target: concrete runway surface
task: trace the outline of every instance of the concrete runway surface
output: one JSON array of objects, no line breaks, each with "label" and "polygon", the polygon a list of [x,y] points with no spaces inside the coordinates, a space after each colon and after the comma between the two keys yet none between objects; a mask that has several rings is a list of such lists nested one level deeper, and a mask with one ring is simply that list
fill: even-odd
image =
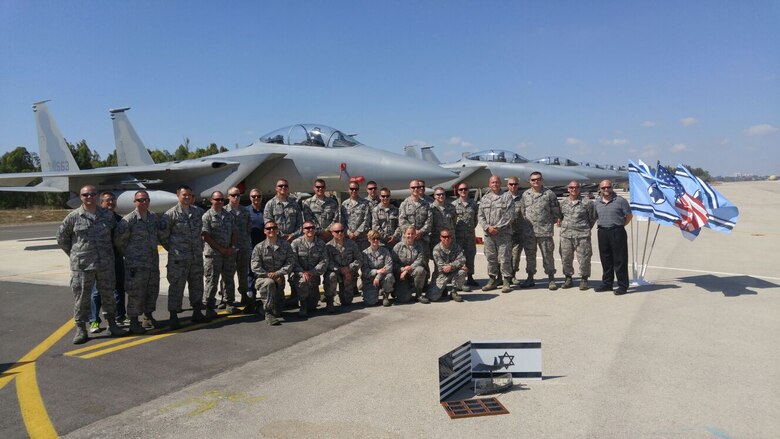
[{"label": "concrete runway surface", "polygon": [[[353,311],[298,320],[290,316],[283,326],[270,328],[257,317],[225,318],[195,330],[113,339],[103,337],[80,347],[72,345],[72,297],[66,256],[52,244],[56,225],[0,227],[0,291],[5,305],[0,310],[0,371],[0,437],[54,434],[69,437],[257,437],[280,438],[364,437],[377,438],[464,437],[551,437],[771,438],[780,436],[780,276],[777,251],[780,246],[780,182],[739,182],[716,187],[740,209],[740,220],[731,236],[707,230],[691,243],[670,227],[661,227],[646,275],[649,285],[631,289],[625,297],[574,289],[549,292],[544,281],[527,290],[464,293],[465,301],[369,308],[358,304]],[[497,397],[510,414],[451,421],[438,401],[438,357],[470,339],[542,339],[543,381],[528,381]],[[593,286],[601,275],[594,230]],[[486,279],[484,256],[477,256],[477,279]],[[643,240],[647,223],[634,221],[632,230]]]}]

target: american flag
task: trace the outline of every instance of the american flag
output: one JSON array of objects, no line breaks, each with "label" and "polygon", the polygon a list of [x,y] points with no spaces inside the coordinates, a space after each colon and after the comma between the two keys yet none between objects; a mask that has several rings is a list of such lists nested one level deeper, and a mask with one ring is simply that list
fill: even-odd
[{"label": "american flag", "polygon": [[682,185],[676,177],[658,162],[656,177],[660,185],[663,185],[674,190],[675,198],[675,206],[681,215],[680,220],[676,221],[677,225],[682,229],[689,232],[694,232],[707,224],[708,218],[707,210],[701,201],[687,193]]}]

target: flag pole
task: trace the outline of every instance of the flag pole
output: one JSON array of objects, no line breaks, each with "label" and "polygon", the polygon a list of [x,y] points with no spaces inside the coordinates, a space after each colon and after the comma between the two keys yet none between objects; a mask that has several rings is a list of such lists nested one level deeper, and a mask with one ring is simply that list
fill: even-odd
[{"label": "flag pole", "polygon": [[[643,266],[640,278],[646,284],[650,284],[644,278],[649,261],[650,257],[651,257],[658,234],[660,228],[660,224],[656,222],[657,226],[654,235],[653,241],[650,248],[650,252],[647,259],[648,263]],[[648,223],[648,227],[649,229],[649,225]]]}]

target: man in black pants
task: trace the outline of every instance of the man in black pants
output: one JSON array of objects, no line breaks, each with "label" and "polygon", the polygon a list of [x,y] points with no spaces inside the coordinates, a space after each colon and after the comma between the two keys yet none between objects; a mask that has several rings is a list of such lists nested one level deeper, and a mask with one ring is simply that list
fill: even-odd
[{"label": "man in black pants", "polygon": [[628,259],[627,236],[624,226],[630,223],[632,216],[629,204],[625,199],[615,194],[610,180],[603,180],[599,186],[601,195],[597,200],[595,205],[598,216],[598,244],[601,262],[603,269],[602,284],[595,289],[596,292],[613,291],[613,278],[617,277],[617,287],[614,291],[615,296],[626,294],[628,286]]}]

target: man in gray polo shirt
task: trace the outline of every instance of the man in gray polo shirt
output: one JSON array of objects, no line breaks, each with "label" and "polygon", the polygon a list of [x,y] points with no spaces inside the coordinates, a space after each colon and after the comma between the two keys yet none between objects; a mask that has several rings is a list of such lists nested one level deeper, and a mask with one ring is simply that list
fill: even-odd
[{"label": "man in gray polo shirt", "polygon": [[601,263],[603,268],[602,284],[595,289],[596,292],[612,291],[614,278],[617,278],[617,288],[613,290],[615,295],[622,295],[627,292],[628,284],[628,259],[627,236],[624,226],[630,223],[632,216],[629,204],[625,199],[615,194],[610,180],[604,180],[599,184],[600,195],[595,203],[598,217],[597,223],[598,227],[598,243]]}]

